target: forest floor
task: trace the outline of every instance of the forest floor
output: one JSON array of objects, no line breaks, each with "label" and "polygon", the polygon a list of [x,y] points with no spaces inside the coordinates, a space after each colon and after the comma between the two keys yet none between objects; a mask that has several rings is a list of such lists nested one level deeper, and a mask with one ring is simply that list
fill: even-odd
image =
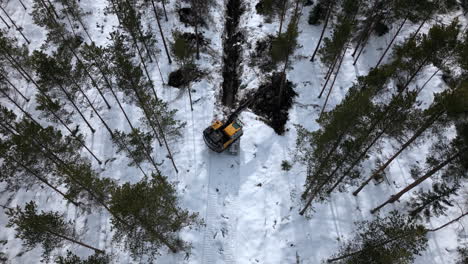
[{"label": "forest floor", "polygon": [[[239,155],[212,152],[206,147],[201,132],[216,118],[223,118],[230,110],[220,105],[223,79],[223,39],[226,2],[219,0],[212,10],[212,21],[202,30],[205,38],[210,40],[210,53],[203,53],[198,63],[207,76],[191,85],[194,111],[191,110],[187,91],[164,85],[157,68],[151,63],[151,73],[158,95],[169,103],[170,109],[178,109],[177,118],[187,123],[179,140],[170,142],[179,171],[176,175],[167,159],[162,166],[163,173],[176,183],[182,202],[181,206],[199,214],[206,224],[201,229],[185,229],[180,236],[193,244],[190,256],[165,252],[156,263],[189,263],[193,264],[230,263],[305,263],[317,264],[331,255],[353,234],[354,222],[371,218],[369,211],[412,180],[409,172],[411,164],[422,160],[424,156],[404,153],[391,165],[392,184],[369,185],[357,198],[348,193],[335,193],[329,202],[316,205],[314,214],[308,219],[298,214],[305,175],[305,167],[295,163],[290,171],[281,170],[281,162],[286,160],[292,163],[297,133],[294,125],[299,124],[310,130],[318,129],[317,119],[324,101],[317,98],[323,84],[326,70],[319,61],[313,63],[309,61],[322,27],[307,25],[307,17],[311,7],[305,7],[299,23],[299,48],[295,53],[287,79],[294,83],[297,96],[290,111],[284,134],[280,136],[260,118],[249,110],[243,112],[240,117],[245,125]],[[114,263],[136,263],[126,251],[112,243],[112,231],[107,213],[96,211],[89,214],[77,211],[72,205],[67,205],[54,194],[45,189],[20,190],[16,193],[1,192],[5,187],[0,184],[0,204],[11,206],[21,205],[30,200],[37,200],[43,211],[52,209],[66,212],[67,219],[75,220],[75,228],[83,240],[112,254]],[[255,10],[256,1],[245,0],[239,27],[245,37],[240,68],[241,84],[237,97],[239,101],[250,92],[257,89],[266,78],[258,68],[248,66],[257,41],[278,30],[278,22],[267,24]],[[383,37],[373,37],[357,65],[353,66],[352,49],[349,49],[327,106],[328,111],[343,99],[348,89],[358,76],[365,75],[376,62],[384,47],[390,42],[396,27]],[[100,128],[94,135],[87,134],[86,142],[96,154],[109,162],[100,167],[103,176],[114,178],[120,183],[139,181],[142,177],[136,169],[127,167],[128,160],[122,155],[117,155],[106,132],[94,116],[93,125]],[[429,246],[422,256],[417,257],[416,264],[449,264],[456,247],[456,236],[461,234],[468,238],[468,233],[457,224],[435,234],[430,234]],[[104,15],[106,0],[80,0],[80,6],[93,13],[86,22],[99,46],[108,43],[107,35],[118,24],[114,15]],[[19,239],[14,238],[14,230],[4,228],[8,218],[0,212],[0,240],[8,240],[5,244],[0,243],[0,252],[5,252],[13,263],[37,263],[42,252],[39,248],[26,252]],[[16,1],[10,0],[4,6],[32,40],[31,50],[40,48],[45,38],[44,30],[32,24],[31,18]],[[176,0],[171,0],[167,5],[169,21],[162,24],[166,35],[170,40],[174,29],[193,32],[193,28],[184,26],[179,20],[176,9]],[[128,129],[118,109],[106,110],[102,107],[105,118],[114,129]],[[429,101],[433,92],[441,90],[445,87],[438,74],[421,96]],[[169,65],[162,50],[159,63],[166,82],[169,73],[179,68],[175,63]],[[64,254],[69,249],[81,256],[89,255],[91,251],[69,244],[58,253]],[[138,120],[142,113],[134,106],[126,104],[125,109],[132,120]],[[155,35],[160,39],[152,13],[148,13],[141,19],[155,30]],[[28,97],[34,93],[31,84],[17,83]],[[404,208],[406,197],[400,202],[383,209],[383,214],[395,208]],[[398,41],[409,35],[418,25],[406,26]],[[420,85],[433,73],[434,69],[427,68],[419,81]],[[390,144],[381,151],[383,156],[393,151]],[[427,225],[434,228],[445,220],[434,220]],[[24,103],[25,108],[34,113],[35,104]],[[89,95],[98,101],[98,94],[90,90]],[[453,208],[452,217],[460,214],[459,208]],[[156,152],[164,153],[163,149],[155,144]],[[24,1],[30,8],[33,1]],[[164,160],[164,156],[159,154],[158,161]],[[376,156],[369,161],[375,162]],[[421,146],[421,151],[428,151]]]}]

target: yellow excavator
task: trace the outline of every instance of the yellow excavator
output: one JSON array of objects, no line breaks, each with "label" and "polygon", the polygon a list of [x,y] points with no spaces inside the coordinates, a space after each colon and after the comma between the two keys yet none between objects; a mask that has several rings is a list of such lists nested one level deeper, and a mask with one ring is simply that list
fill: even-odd
[{"label": "yellow excavator", "polygon": [[263,93],[263,91],[259,91],[253,96],[236,109],[229,117],[225,122],[217,120],[210,126],[206,128],[203,132],[204,141],[209,148],[214,151],[220,153],[224,151],[229,148],[232,154],[236,154],[238,150],[240,137],[243,135],[243,124],[238,118],[241,112],[243,111],[253,103],[259,94]]}]

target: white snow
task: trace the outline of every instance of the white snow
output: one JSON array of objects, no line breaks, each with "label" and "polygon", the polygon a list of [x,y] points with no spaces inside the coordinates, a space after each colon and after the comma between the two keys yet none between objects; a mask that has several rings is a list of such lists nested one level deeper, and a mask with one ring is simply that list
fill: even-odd
[{"label": "white snow", "polygon": [[[318,129],[317,119],[325,97],[317,98],[323,84],[326,70],[318,60],[313,64],[309,60],[320,34],[321,26],[311,26],[306,23],[310,7],[304,8],[300,24],[299,47],[287,78],[295,83],[298,96],[290,114],[286,135],[280,136],[248,110],[241,114],[245,127],[239,155],[217,154],[206,148],[201,133],[216,117],[221,118],[224,109],[219,105],[222,80],[222,43],[225,5],[227,1],[217,1],[217,6],[211,10],[212,18],[208,29],[203,29],[205,37],[211,41],[212,54],[203,54],[198,65],[209,73],[206,78],[192,85],[194,106],[194,112],[190,110],[188,93],[172,87],[164,86],[155,64],[150,64],[151,74],[159,96],[169,103],[170,107],[178,110],[177,118],[187,123],[181,139],[170,142],[180,174],[175,174],[163,148],[155,144],[156,160],[163,161],[162,172],[176,182],[183,207],[200,214],[206,225],[198,230],[185,229],[180,236],[194,245],[188,260],[184,255],[165,252],[156,263],[267,263],[319,263],[335,252],[344,241],[352,236],[355,221],[372,218],[369,210],[412,181],[408,168],[417,160],[422,160],[427,149],[423,146],[420,151],[406,151],[390,167],[392,185],[370,185],[356,198],[349,193],[334,193],[329,203],[316,205],[316,211],[309,220],[298,214],[306,169],[297,163],[289,172],[281,170],[281,161],[291,161],[295,146],[296,132],[293,124],[300,124],[311,130]],[[23,189],[16,193],[0,192],[0,204],[11,206],[22,205],[31,200],[37,201],[41,210],[58,210],[64,212],[68,219],[75,220],[75,228],[82,240],[113,255],[113,263],[136,263],[127,252],[113,242],[109,215],[104,211],[80,212],[46,188],[37,187],[31,190]],[[139,181],[143,176],[136,168],[127,167],[128,159],[121,155],[117,155],[108,135],[95,116],[91,119],[98,132],[90,134],[78,116],[75,120],[86,134],[86,143],[102,160],[117,159],[100,167],[94,162],[95,167],[102,171],[102,176],[117,179],[119,183]],[[328,111],[339,103],[357,76],[367,74],[397,29],[393,28],[390,33],[380,38],[373,36],[358,64],[353,67],[352,48],[349,48],[327,107]],[[248,67],[249,54],[254,51],[256,40],[276,32],[279,23],[266,24],[255,10],[256,1],[245,0],[246,12],[242,15],[240,28],[244,31],[247,40],[244,46],[242,80],[247,89],[256,89],[261,82],[260,70]],[[460,225],[454,225],[430,236],[429,249],[414,263],[437,264],[451,263],[459,232],[467,235]],[[118,23],[114,15],[103,15],[107,0],[81,0],[81,8],[92,13],[85,21],[94,40],[99,46],[108,43],[108,35]],[[5,245],[0,244],[0,252],[4,252],[12,263],[39,263],[41,248],[25,252],[19,239],[14,238],[14,230],[5,228],[7,216],[0,212],[0,240],[9,240]],[[32,42],[30,50],[39,49],[45,39],[44,30],[33,24],[30,15],[32,0],[23,0],[29,8],[26,13],[17,0],[11,0],[2,4]],[[107,110],[96,91],[90,89],[87,94],[100,105],[102,114],[113,129],[130,130],[117,107]],[[150,24],[158,41],[161,52],[157,60],[165,77],[179,66],[175,63],[168,65],[152,11],[148,10],[141,18],[145,25]],[[167,5],[169,21],[161,21],[167,39],[172,40],[172,30],[194,31],[179,22],[175,6],[176,0],[172,0]],[[423,101],[431,101],[433,93],[445,88],[438,74],[421,96]],[[28,97],[35,94],[33,86],[27,83],[14,71],[15,82]],[[64,254],[68,248],[82,257],[93,253],[76,245],[68,245],[55,253]],[[461,214],[459,207],[451,209],[451,216],[433,220],[428,226],[435,227]],[[142,111],[125,103],[124,108],[136,124]],[[418,26],[407,24],[397,42],[414,31]],[[386,213],[394,208],[404,208],[404,202],[409,198],[407,194],[400,202],[382,210]],[[26,103],[18,97],[18,101],[30,111],[36,114],[34,102]],[[429,66],[419,81],[423,83],[436,69]],[[388,143],[381,155],[389,155],[394,151]],[[25,43],[12,28],[10,35],[18,37],[19,43]],[[1,103],[13,107],[2,99]],[[108,94],[107,99],[115,104]],[[99,25],[104,27],[102,35]],[[429,30],[427,24],[422,31]],[[430,186],[430,180],[423,185]],[[90,117],[90,110],[85,113]]]}]

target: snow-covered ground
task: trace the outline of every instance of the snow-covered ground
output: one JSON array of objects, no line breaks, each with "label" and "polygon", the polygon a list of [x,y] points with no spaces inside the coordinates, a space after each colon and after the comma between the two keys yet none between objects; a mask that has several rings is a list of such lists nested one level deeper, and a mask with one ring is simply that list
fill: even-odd
[{"label": "snow-covered ground", "polygon": [[[312,64],[309,60],[320,34],[321,26],[307,25],[307,16],[311,7],[305,7],[300,22],[299,48],[296,52],[287,78],[295,83],[298,96],[293,106],[285,135],[280,136],[248,110],[240,115],[245,127],[239,155],[219,154],[206,149],[201,132],[217,117],[221,117],[224,109],[219,105],[222,80],[222,47],[225,1],[218,0],[216,7],[212,9],[212,21],[204,32],[205,37],[211,41],[212,54],[203,54],[199,63],[200,67],[208,72],[207,77],[192,85],[194,110],[190,109],[188,92],[164,85],[155,64],[150,64],[151,74],[159,96],[169,103],[170,107],[178,110],[177,118],[187,123],[180,140],[170,142],[180,173],[176,174],[167,158],[162,166],[162,172],[177,184],[183,207],[200,214],[207,225],[198,230],[184,230],[182,237],[194,245],[188,260],[184,254],[171,254],[167,252],[157,259],[157,263],[240,263],[319,263],[335,252],[344,241],[352,235],[355,221],[372,218],[369,211],[412,180],[409,174],[409,166],[417,160],[423,159],[424,155],[417,156],[412,152],[406,152],[393,163],[390,169],[395,185],[368,186],[357,198],[348,193],[333,193],[330,203],[318,205],[310,220],[299,215],[300,204],[299,200],[305,178],[305,168],[296,163],[290,171],[281,171],[281,161],[291,161],[295,147],[296,132],[293,124],[300,124],[311,130],[318,129],[317,118],[324,100],[317,97],[323,84],[326,69],[318,61]],[[113,255],[113,263],[137,263],[120,247],[112,242],[112,232],[108,214],[102,210],[88,214],[81,213],[47,189],[35,188],[14,193],[0,192],[0,204],[10,206],[21,205],[30,200],[37,201],[41,209],[64,211],[69,219],[76,221],[75,227],[82,240]],[[242,79],[246,89],[256,89],[261,81],[260,70],[248,67],[248,60],[257,40],[277,31],[278,23],[266,24],[255,10],[256,1],[245,0],[245,11],[241,19],[240,30],[245,31],[246,41],[243,54]],[[396,30],[395,28],[382,38],[372,38],[358,64],[353,67],[352,48],[348,51],[327,108],[331,109],[342,99],[357,76],[364,75],[375,63]],[[99,130],[94,135],[88,134],[85,142],[102,160],[117,159],[101,167],[102,176],[114,178],[121,183],[138,181],[143,176],[136,169],[127,167],[128,160],[122,155],[117,155],[108,135],[95,116],[92,124]],[[461,225],[455,224],[435,234],[431,234],[428,250],[415,263],[440,264],[451,263],[458,237],[468,237]],[[100,45],[106,45],[108,34],[118,22],[113,15],[104,15],[103,8],[107,5],[107,0],[80,0],[81,7],[93,14],[85,20],[93,38]],[[39,263],[41,251],[40,247],[25,253],[20,239],[14,239],[14,230],[4,228],[7,221],[5,213],[0,213],[0,240],[8,240],[7,244],[0,244],[0,252],[4,252],[12,263]],[[9,0],[1,4],[24,30],[25,35],[32,40],[31,51],[40,48],[45,38],[44,30],[33,24],[28,12],[23,9],[17,0]],[[171,30],[194,31],[179,22],[175,6],[176,0],[172,0],[167,5],[169,21],[162,24],[167,38],[172,39]],[[102,106],[102,113],[113,129],[129,130],[117,107],[109,111]],[[426,101],[431,100],[432,92],[444,89],[444,83],[435,77],[422,97]],[[177,67],[176,63],[169,65],[163,50],[158,59],[164,78]],[[64,254],[68,248],[82,257],[93,253],[76,245],[68,245],[57,253]],[[33,86],[22,81],[15,82],[28,97],[34,94]],[[133,105],[123,105],[133,121],[142,115]],[[150,11],[142,17],[144,24],[157,29],[153,15]],[[398,42],[415,30],[418,25],[407,25]],[[424,82],[436,69],[428,67],[419,82]],[[406,196],[402,201],[385,209],[384,213],[396,207],[403,208]],[[34,113],[35,104],[21,101],[25,108]],[[101,101],[97,93],[89,89],[88,94],[97,102]],[[427,224],[434,227],[449,220],[444,218]],[[163,49],[159,33],[155,31],[159,49]],[[155,144],[156,153],[165,153],[164,149]],[[462,212],[454,207],[452,217]],[[390,144],[382,155],[392,152]],[[27,6],[32,7],[32,1],[24,0]],[[164,160],[165,155],[159,154],[157,160]],[[13,107],[2,99],[1,103]],[[10,35],[16,35],[13,29]]]}]

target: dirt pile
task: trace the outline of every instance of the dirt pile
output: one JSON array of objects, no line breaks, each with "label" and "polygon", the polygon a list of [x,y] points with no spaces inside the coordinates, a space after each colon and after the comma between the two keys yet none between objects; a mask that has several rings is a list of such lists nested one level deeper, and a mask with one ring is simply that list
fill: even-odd
[{"label": "dirt pile", "polygon": [[197,19],[196,13],[191,8],[185,7],[187,8],[181,8],[177,10],[177,12],[179,16],[179,20],[186,26],[195,26],[198,21],[198,23],[199,26],[206,26],[206,24],[203,18]]},{"label": "dirt pile", "polygon": [[279,99],[280,87],[283,80],[282,73],[276,72],[270,77],[270,79],[261,85],[258,90],[264,92],[256,94],[256,92],[253,92],[247,96],[257,96],[257,98],[251,106],[253,112],[267,120],[267,124],[273,128],[280,136],[285,132],[285,125],[289,118],[289,110],[293,104],[293,100],[297,93],[295,92],[293,83],[288,80],[284,80],[283,95],[280,101]]},{"label": "dirt pile", "polygon": [[187,66],[179,69],[175,71],[170,73],[168,83],[168,85],[178,88],[180,88],[187,87],[191,82],[196,81],[203,77],[204,73],[196,68],[196,67]]}]

